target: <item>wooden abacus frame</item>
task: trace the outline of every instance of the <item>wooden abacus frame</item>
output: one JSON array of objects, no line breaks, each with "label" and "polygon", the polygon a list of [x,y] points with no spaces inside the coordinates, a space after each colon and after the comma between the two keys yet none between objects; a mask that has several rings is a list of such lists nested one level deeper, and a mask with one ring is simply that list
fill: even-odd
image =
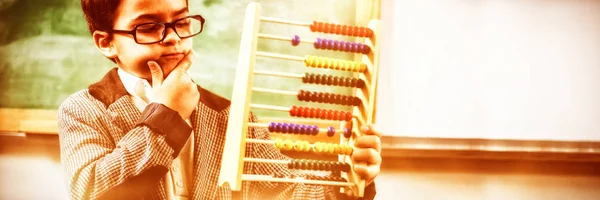
[{"label": "wooden abacus frame", "polygon": [[[342,193],[348,193],[347,188],[355,196],[363,197],[364,193],[365,183],[353,170],[350,164],[350,170],[342,175],[346,177],[348,182],[341,182],[314,180],[299,178],[290,179],[282,178],[276,178],[265,175],[255,175],[243,174],[244,162],[261,162],[286,164],[291,161],[284,161],[244,158],[247,142],[269,144],[273,144],[273,141],[259,141],[247,138],[248,127],[254,127],[263,128],[267,126],[249,122],[250,107],[257,108],[284,111],[291,111],[285,107],[253,104],[250,103],[253,91],[267,92],[286,95],[294,95],[294,92],[257,88],[252,88],[254,74],[301,78],[299,75],[254,70],[256,57],[259,56],[307,62],[308,58],[304,59],[299,57],[257,51],[257,43],[259,38],[264,38],[282,40],[291,40],[281,37],[259,33],[259,23],[268,22],[300,26],[308,26],[312,24],[265,17],[260,16],[261,5],[257,3],[250,3],[247,8],[242,33],[236,74],[234,83],[228,124],[218,184],[222,186],[228,184],[233,191],[241,191],[242,181],[263,181],[314,184],[336,186],[342,186]],[[360,135],[359,126],[366,123],[375,123],[375,103],[377,83],[378,59],[378,52],[376,40],[379,30],[379,20],[372,20],[367,27],[372,31],[371,36],[366,38],[364,44],[370,48],[369,53],[361,55],[360,62],[365,64],[355,65],[341,61],[332,62],[344,62],[346,66],[345,71],[363,71],[356,78],[365,82],[365,86],[354,90],[354,94],[362,101],[361,105],[353,107],[351,122],[352,126],[352,138],[341,137],[340,142],[353,147],[353,140]],[[337,156],[339,160],[348,163],[353,163],[349,154]],[[342,121],[339,126],[341,130],[349,125]],[[307,43],[314,43],[314,41],[297,41]],[[323,133],[327,130],[319,129],[318,133]]]}]

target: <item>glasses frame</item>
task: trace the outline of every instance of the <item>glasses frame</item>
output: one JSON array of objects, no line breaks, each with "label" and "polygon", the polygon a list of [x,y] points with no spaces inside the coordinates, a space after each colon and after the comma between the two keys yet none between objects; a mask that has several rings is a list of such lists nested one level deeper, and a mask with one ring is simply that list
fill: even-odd
[{"label": "glasses frame", "polygon": [[[181,39],[183,39],[193,37],[199,34],[203,31],[205,20],[201,15],[191,15],[178,19],[174,20],[170,22],[152,22],[139,24],[134,26],[135,27],[131,30],[121,30],[113,29],[108,31],[109,33],[113,33],[128,34],[133,36],[135,42],[139,44],[153,44],[161,42],[165,39],[167,35],[166,33],[169,28],[173,29],[177,36]],[[140,42],[137,40],[137,36],[136,34],[137,28],[144,25],[148,25],[149,24],[157,24],[164,25],[165,27],[162,33],[162,35],[163,35],[161,39],[155,42]],[[201,28],[199,32],[185,37],[181,37],[177,31],[174,25],[178,22],[185,19],[189,19],[187,18],[193,18],[199,20],[201,23]]]}]

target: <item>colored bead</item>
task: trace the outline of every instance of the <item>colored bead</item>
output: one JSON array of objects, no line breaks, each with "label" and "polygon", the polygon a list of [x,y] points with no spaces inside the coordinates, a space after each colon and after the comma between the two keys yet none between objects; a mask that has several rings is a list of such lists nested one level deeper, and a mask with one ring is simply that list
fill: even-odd
[{"label": "colored bead", "polygon": [[326,119],[327,117],[327,110],[320,110],[318,118],[321,119]]},{"label": "colored bead", "polygon": [[335,131],[334,127],[330,126],[328,127],[327,136],[329,137],[333,137],[335,133]]},{"label": "colored bead", "polygon": [[345,128],[344,131],[344,137],[346,138],[350,138],[352,135],[351,129],[349,128]]},{"label": "colored bead", "polygon": [[356,84],[357,88],[361,88],[364,87],[365,84],[363,80],[357,80],[357,84],[356,82],[357,86]]},{"label": "colored bead", "polygon": [[274,147],[279,150],[280,149],[284,148],[283,147],[283,142],[282,140],[278,138],[279,139],[274,140]]},{"label": "colored bead", "polygon": [[312,23],[309,27],[311,31],[312,32],[316,32],[317,31],[316,27],[316,23],[314,21],[313,24]]},{"label": "colored bead", "polygon": [[364,44],[363,51],[361,53],[365,54],[369,54],[371,52],[371,48],[369,46],[365,45]]},{"label": "colored bead", "polygon": [[295,106],[292,106],[290,109],[289,114],[290,112],[290,116],[297,116],[297,109],[299,109]]},{"label": "colored bead", "polygon": [[306,133],[306,129],[305,125],[298,125],[297,128],[298,134],[301,134],[302,135]]},{"label": "colored bead", "polygon": [[322,143],[321,142],[317,142],[312,146],[314,146],[313,151],[316,153],[321,153],[323,149]]},{"label": "colored bead", "polygon": [[344,163],[343,168],[342,166],[342,171],[347,172],[351,171],[350,170],[350,165],[348,163]]},{"label": "colored bead", "polygon": [[332,145],[334,146],[334,150],[333,153],[336,154],[340,154],[341,150],[340,146],[341,145],[337,144]]},{"label": "colored bead", "polygon": [[284,126],[280,123],[276,123],[275,128],[275,132],[282,132],[283,127],[281,126]]},{"label": "colored bead", "polygon": [[287,123],[283,123],[282,126],[282,131],[280,132],[285,133],[289,133],[289,125]]},{"label": "colored bead", "polygon": [[314,125],[313,128],[312,136],[313,135],[314,136],[318,135],[318,134],[320,131],[318,126]]},{"label": "colored bead", "polygon": [[330,154],[334,154],[335,152],[335,144],[329,144],[329,146],[328,151],[329,149],[328,153]]},{"label": "colored bead", "polygon": [[274,132],[275,130],[275,126],[276,124],[274,122],[270,122],[268,127],[268,131],[270,132]]},{"label": "colored bead", "polygon": [[302,141],[296,141],[294,145],[294,150],[300,152],[304,150],[304,146]]},{"label": "colored bead", "polygon": [[345,115],[345,119],[342,119],[346,121],[351,121],[352,119],[352,114],[350,112],[346,112]]},{"label": "colored bead", "polygon": [[294,145],[294,143],[290,140],[285,140],[284,142],[284,146],[285,150],[289,150],[288,151],[293,149]]},{"label": "colored bead", "polygon": [[294,35],[293,39],[292,40],[292,44],[293,46],[297,46],[300,42],[300,39],[298,35]]},{"label": "colored bead", "polygon": [[304,152],[309,152],[311,150],[311,146],[309,142],[308,141],[304,141]]}]

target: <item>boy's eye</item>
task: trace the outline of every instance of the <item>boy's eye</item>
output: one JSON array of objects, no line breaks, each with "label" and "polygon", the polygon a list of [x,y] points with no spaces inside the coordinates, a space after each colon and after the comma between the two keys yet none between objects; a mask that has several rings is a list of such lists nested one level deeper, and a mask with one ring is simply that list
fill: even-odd
[{"label": "boy's eye", "polygon": [[186,19],[178,21],[175,25],[177,27],[185,27],[189,26],[190,22],[190,19]]},{"label": "boy's eye", "polygon": [[163,26],[158,24],[143,24],[145,25],[138,26],[136,30],[139,33],[154,33],[158,31],[161,31]]}]

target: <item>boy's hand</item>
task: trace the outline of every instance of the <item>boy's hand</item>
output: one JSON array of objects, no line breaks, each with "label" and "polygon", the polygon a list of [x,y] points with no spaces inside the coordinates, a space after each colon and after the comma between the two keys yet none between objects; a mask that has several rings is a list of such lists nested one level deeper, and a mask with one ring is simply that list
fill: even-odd
[{"label": "boy's hand", "polygon": [[381,132],[375,129],[373,125],[366,125],[361,127],[362,135],[357,138],[354,143],[355,148],[352,154],[352,160],[354,164],[354,171],[362,178],[367,181],[365,186],[367,186],[373,182],[375,178],[379,173],[382,160],[381,153],[381,142],[380,140]]},{"label": "boy's hand", "polygon": [[164,104],[166,106],[178,112],[183,119],[188,119],[191,114],[197,106],[199,99],[199,93],[196,85],[186,72],[190,68],[192,59],[192,51],[189,52],[178,64],[168,76],[163,80],[164,75],[160,66],[154,61],[150,61],[147,63],[150,69],[152,76],[152,86],[153,94],[155,98],[155,102]]}]

